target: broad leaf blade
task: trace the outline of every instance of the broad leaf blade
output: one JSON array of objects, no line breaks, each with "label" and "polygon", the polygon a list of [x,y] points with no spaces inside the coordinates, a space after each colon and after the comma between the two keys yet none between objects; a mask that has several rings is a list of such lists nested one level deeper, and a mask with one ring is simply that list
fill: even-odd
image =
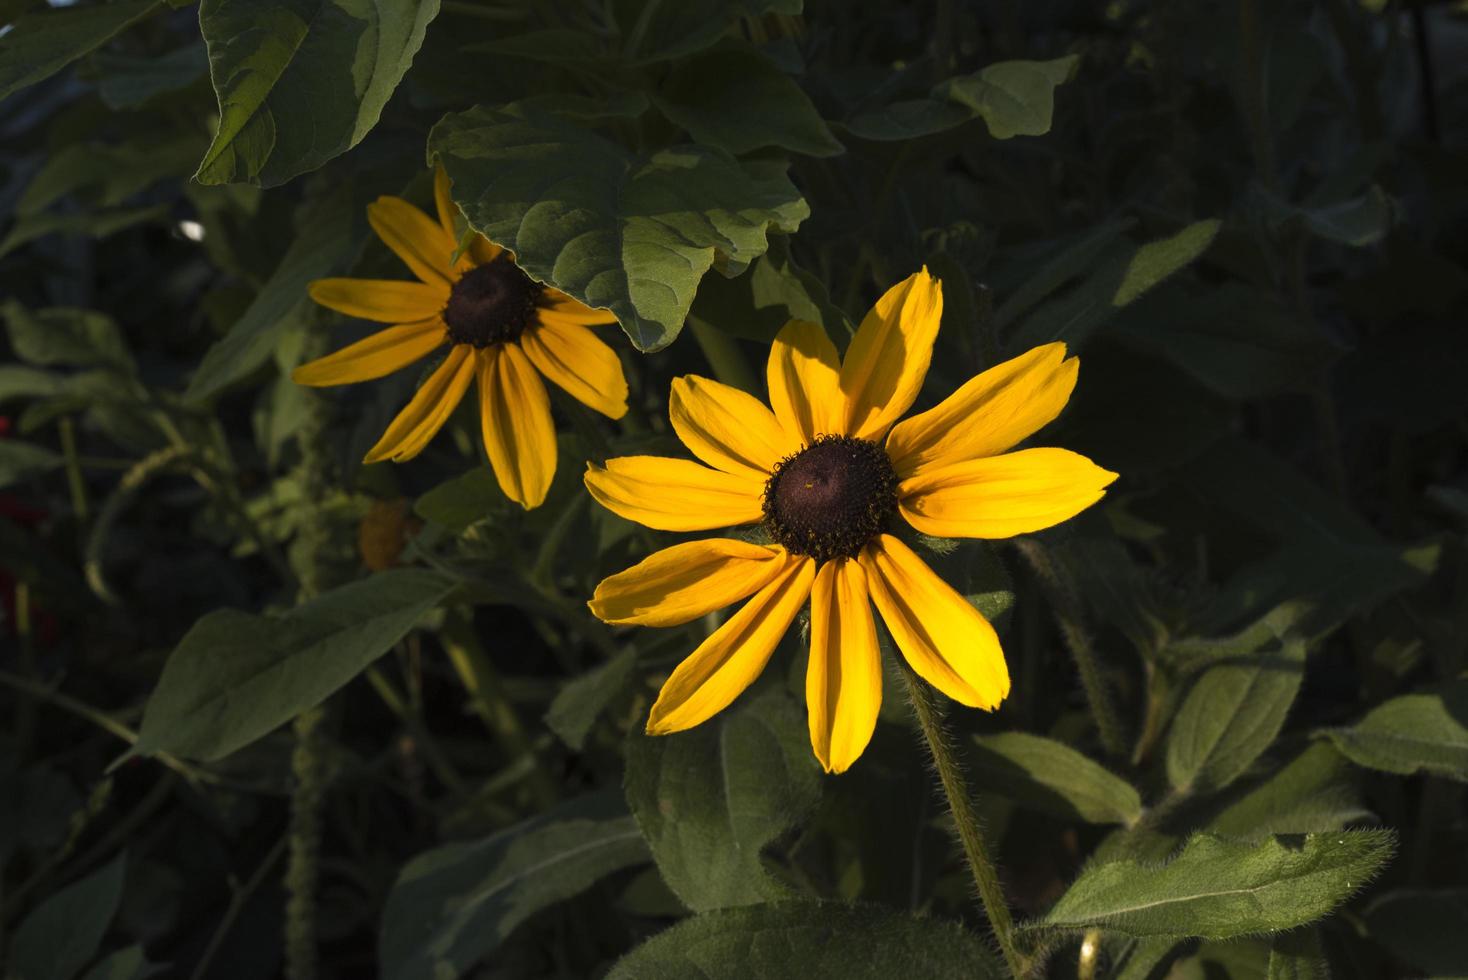
[{"label": "broad leaf blade", "polygon": [[809,207],[785,175],[783,165],[761,162],[742,163],[711,149],[684,146],[638,157],[586,127],[524,104],[497,108],[481,107],[444,117],[430,133],[429,148],[453,179],[453,196],[474,229],[513,251],[529,273],[566,291],[591,306],[610,308],[638,349],[652,351],[667,345],[680,331],[701,279],[717,260],[736,272],[767,250],[769,230],[794,231],[809,213]]},{"label": "broad leaf blade", "polygon": [[126,865],[125,856],[119,856],[101,869],[52,895],[21,922],[13,938],[7,975],[19,980],[69,980],[94,956],[121,901]]},{"label": "broad leaf blade", "polygon": [[229,610],[214,611],[199,620],[173,651],[147,704],[134,754],[170,753],[207,760],[220,759],[324,700],[392,646],[455,588],[455,580],[436,573],[409,569],[388,571],[332,591],[278,619]]},{"label": "broad leaf blade", "polygon": [[1329,738],[1341,752],[1358,765],[1406,776],[1420,771],[1468,783],[1468,681],[1459,680],[1436,691],[1408,695],[1392,699],[1374,709],[1353,727],[1324,729],[1316,734]]},{"label": "broad leaf blade", "polygon": [[1049,132],[1052,120],[1055,88],[1069,80],[1079,64],[1079,56],[1071,55],[1051,61],[1012,61],[993,64],[974,74],[953,79],[938,88],[934,94],[964,107],[985,120],[991,134],[998,139],[1007,139],[1017,135],[1039,136]]},{"label": "broad leaf blade", "polygon": [[579,893],[607,874],[648,860],[647,848],[635,823],[616,796],[596,796],[576,800],[482,840],[447,845],[418,855],[403,868],[387,900],[380,942],[382,974],[388,980],[461,975],[500,944],[521,922],[541,909]]},{"label": "broad leaf blade", "polygon": [[630,735],[625,782],[628,801],[667,884],[689,907],[697,911],[785,898],[788,892],[762,867],[760,851],[812,812],[820,797],[819,773],[810,751],[804,721],[789,697],[772,692],[728,710],[690,731],[663,736]]},{"label": "broad leaf blade", "polygon": [[1219,939],[1294,928],[1327,915],[1379,871],[1394,851],[1395,834],[1384,829],[1307,835],[1288,843],[1279,837],[1256,843],[1199,835],[1190,838],[1176,856],[1160,867],[1129,859],[1089,865],[1037,926],[1068,928],[1102,927],[1135,936],[1172,935]]},{"label": "broad leaf blade", "polygon": [[607,980],[746,980],[753,977],[839,977],[843,980],[890,980],[896,976],[931,980],[983,980],[1004,975],[981,939],[954,924],[873,907],[791,902],[709,912],[690,918],[650,939],[622,958],[608,974]]},{"label": "broad leaf blade", "polygon": [[355,145],[372,129],[419,48],[427,26],[439,10],[436,0],[201,0],[200,27],[208,47],[211,77],[219,100],[220,125],[214,141],[201,162],[196,178],[205,185],[241,181],[272,187],[315,168]]},{"label": "broad leaf blade", "polygon": [[992,792],[1059,817],[1101,824],[1110,823],[1132,824],[1141,816],[1142,802],[1135,788],[1097,763],[1059,741],[1018,732],[974,737],[975,750],[970,757],[978,782]]},{"label": "broad leaf blade", "polygon": [[0,40],[0,101],[20,89],[41,81],[109,40],[162,5],[162,0],[117,0],[117,2],[30,13],[19,18]]}]

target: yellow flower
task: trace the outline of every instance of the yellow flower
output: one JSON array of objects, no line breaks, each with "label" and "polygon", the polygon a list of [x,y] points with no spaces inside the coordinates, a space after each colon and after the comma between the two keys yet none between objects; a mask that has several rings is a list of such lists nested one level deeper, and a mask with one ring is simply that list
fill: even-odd
[{"label": "yellow flower", "polygon": [[439,167],[435,179],[437,221],[399,197],[382,196],[367,209],[370,226],[417,277],[418,281],[335,278],[312,282],[309,295],[319,304],[348,315],[395,325],[293,371],[295,382],[315,386],[346,384],[384,377],[449,344],[449,352],[364,458],[368,462],[408,460],[423,451],[477,378],[483,443],[502,492],[528,509],[543,503],[556,469],[556,438],[542,375],[582,403],[614,419],[626,413],[627,386],[617,354],[587,327],[616,321],[610,311],[592,309],[557,289],[533,280],[516,265],[512,253],[478,235],[455,262],[458,237],[447,175]]},{"label": "yellow flower", "polygon": [[806,681],[810,736],[816,757],[827,771],[843,772],[861,755],[875,728],[883,688],[873,604],[913,671],[963,705],[993,710],[1009,692],[1009,675],[995,631],[981,615],[892,532],[899,516],[919,532],[940,537],[1002,538],[1050,527],[1093,505],[1116,476],[1082,456],[1058,447],[1007,451],[1059,415],[1074,388],[1079,364],[1059,342],[1040,347],[983,372],[932,409],[897,424],[918,394],[928,369],[942,310],[941,288],[925,269],[888,291],[864,319],[842,360],[820,325],[795,321],[780,331],[766,367],[771,408],[740,390],[695,375],[674,379],[670,402],[672,428],[698,461],[648,456],[622,457],[589,467],[584,480],[595,499],[621,516],[656,529],[687,532],[760,522],[773,543],[716,538],[674,545],[601,582],[589,606],[606,623],[676,626],[753,596],[673,671],[649,714],[649,734],[690,729],[726,707],[757,677],[798,612],[810,599],[810,650]]}]

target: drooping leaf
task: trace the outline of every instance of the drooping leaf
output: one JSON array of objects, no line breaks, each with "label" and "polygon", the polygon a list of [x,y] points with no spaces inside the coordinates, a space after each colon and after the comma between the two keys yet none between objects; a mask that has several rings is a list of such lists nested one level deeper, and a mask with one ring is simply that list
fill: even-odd
[{"label": "drooping leaf", "polygon": [[1375,899],[1364,912],[1365,923],[1370,936],[1390,949],[1397,958],[1433,976],[1447,977],[1468,976],[1468,944],[1464,940],[1468,933],[1468,889],[1406,889],[1391,891]]},{"label": "drooping leaf", "polygon": [[766,146],[776,146],[809,156],[824,157],[838,154],[844,151],[800,86],[759,52],[745,48],[721,47],[677,64],[654,98],[660,110],[699,142],[737,155]]},{"label": "drooping leaf", "polygon": [[1424,772],[1468,783],[1468,681],[1458,680],[1439,689],[1394,698],[1376,707],[1354,726],[1324,729],[1316,734],[1326,737],[1354,763],[1373,769],[1405,775]]},{"label": "drooping leaf", "polygon": [[1055,89],[1072,78],[1080,59],[1073,55],[1049,61],[1012,61],[995,63],[975,73],[950,79],[934,87],[927,98],[902,101],[861,112],[844,122],[847,129],[861,138],[880,141],[913,139],[942,132],[976,118],[984,119],[992,136],[1004,140],[1019,135],[1038,136],[1048,132],[1052,123]]},{"label": "drooping leaf", "polygon": [[131,754],[142,755],[164,752],[207,760],[220,758],[260,737],[323,700],[388,650],[455,588],[455,580],[434,572],[407,569],[383,572],[328,592],[280,617],[259,616],[228,609],[211,612],[195,623],[171,654],[145,709],[140,736]]},{"label": "drooping leaf", "polygon": [[584,747],[586,738],[597,719],[623,688],[631,676],[637,660],[635,649],[629,648],[585,674],[566,683],[552,702],[545,716],[546,723],[570,749],[579,751]]},{"label": "drooping leaf", "polygon": [[117,0],[111,3],[72,7],[34,12],[22,15],[0,39],[0,101],[14,92],[44,79],[106,42],[162,5],[162,0]]},{"label": "drooping leaf", "polygon": [[1394,851],[1395,835],[1387,829],[1304,835],[1300,838],[1270,838],[1261,842],[1240,842],[1201,834],[1191,837],[1173,858],[1160,866],[1128,859],[1089,865],[1037,926],[1072,928],[1102,927],[1135,936],[1170,935],[1220,939],[1293,928],[1327,915],[1379,871]]},{"label": "drooping leaf", "polygon": [[1203,254],[1217,235],[1221,222],[1215,219],[1192,223],[1171,237],[1151,242],[1138,249],[1128,265],[1125,275],[1111,301],[1115,307],[1125,306],[1182,268],[1190,264]]},{"label": "drooping leaf", "polygon": [[215,139],[199,166],[196,178],[204,185],[244,181],[272,187],[315,168],[357,144],[375,126],[386,103],[410,65],[440,4],[435,0],[201,0],[200,27],[208,47],[211,78],[218,97],[220,120]]},{"label": "drooping leaf", "polygon": [[1141,797],[1131,785],[1074,749],[1055,740],[1018,732],[985,736],[974,736],[976,750],[969,756],[978,783],[991,792],[1067,819],[1077,819],[1092,823],[1133,823],[1142,813]]},{"label": "drooping leaf", "polygon": [[611,872],[648,860],[647,848],[634,821],[616,796],[604,795],[578,798],[484,839],[446,845],[418,855],[403,868],[386,901],[379,947],[382,975],[389,980],[413,980],[424,977],[454,977],[465,973],[499,945],[521,922],[541,909],[580,893]]},{"label": "drooping leaf", "polygon": [[99,870],[55,893],[31,912],[17,927],[11,943],[8,975],[18,980],[70,980],[95,954],[120,904],[127,863],[125,855],[120,855]]},{"label": "drooping leaf", "polygon": [[830,903],[786,902],[705,912],[660,933],[627,954],[611,970],[606,980],[743,980],[754,977],[840,977],[844,980],[889,980],[893,977],[920,977],[926,980],[984,980],[1005,975],[982,940],[954,924],[873,907]]},{"label": "drooping leaf", "polygon": [[1248,657],[1211,666],[1197,679],[1174,719],[1168,740],[1166,761],[1169,781],[1180,792],[1211,792],[1223,788],[1243,774],[1277,737],[1302,682],[1305,662],[1305,643],[1297,637],[1284,637],[1282,641]]},{"label": "drooping leaf", "polygon": [[1367,818],[1371,815],[1361,805],[1350,779],[1349,769],[1340,753],[1325,741],[1311,745],[1270,777],[1227,806],[1207,824],[1210,831],[1228,837],[1255,839],[1273,834],[1296,834],[1338,830],[1349,822]]},{"label": "drooping leaf", "polygon": [[689,731],[653,737],[634,732],[627,743],[625,786],[629,802],[666,883],[694,911],[757,903],[787,896],[788,892],[761,865],[761,851],[807,816],[819,801],[820,781],[801,714],[787,695],[773,691],[747,700]]},{"label": "drooping leaf", "polygon": [[769,230],[793,232],[810,211],[778,163],[741,163],[711,149],[678,146],[646,156],[634,155],[589,128],[522,104],[497,108],[481,107],[444,117],[430,133],[429,153],[443,164],[453,181],[453,196],[476,231],[516,252],[519,263],[535,277],[552,283],[591,306],[610,308],[638,349],[652,351],[667,345],[680,331],[701,278],[718,261],[723,271],[737,272],[767,249]]}]

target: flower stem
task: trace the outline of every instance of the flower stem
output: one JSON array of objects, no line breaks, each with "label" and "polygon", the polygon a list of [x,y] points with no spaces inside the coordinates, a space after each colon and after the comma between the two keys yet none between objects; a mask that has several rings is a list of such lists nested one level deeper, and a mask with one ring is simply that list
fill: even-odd
[{"label": "flower stem", "polygon": [[948,803],[984,910],[1012,975],[1017,978],[1025,976],[1028,968],[1024,957],[1016,945],[1012,917],[1005,900],[996,867],[988,853],[980,824],[943,723],[942,712],[932,689],[915,674],[905,661],[900,661],[909,697]]}]

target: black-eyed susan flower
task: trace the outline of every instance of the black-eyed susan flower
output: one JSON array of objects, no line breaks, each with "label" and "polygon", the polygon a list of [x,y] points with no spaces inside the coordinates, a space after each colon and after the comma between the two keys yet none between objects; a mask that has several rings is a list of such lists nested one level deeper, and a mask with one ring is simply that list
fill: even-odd
[{"label": "black-eyed susan flower", "polygon": [[921,533],[942,537],[1002,538],[1043,529],[1066,520],[1100,499],[1115,476],[1077,453],[1057,448],[1010,449],[1060,414],[1075,385],[1079,363],[1060,342],[1040,347],[979,374],[934,408],[898,423],[917,396],[928,369],[943,306],[940,285],[923,270],[887,292],[863,320],[842,360],[820,325],[796,321],[786,326],[774,342],[766,371],[771,408],[743,391],[696,375],[674,379],[670,401],[672,428],[698,461],[640,455],[590,466],[584,480],[595,499],[619,515],[658,530],[694,531],[758,523],[770,543],[719,537],[674,545],[601,582],[589,606],[606,623],[673,626],[750,598],[673,671],[651,710],[647,732],[660,735],[693,727],[727,706],[756,678],[808,598],[811,612],[806,694],[813,752],[827,771],[843,772],[861,755],[874,730],[882,694],[882,676],[873,604],[908,664],[926,681],[962,705],[994,710],[1011,685],[998,637],[983,616],[893,533],[902,520]]},{"label": "black-eyed susan flower", "polygon": [[336,278],[313,281],[308,292],[317,303],[351,316],[392,324],[370,337],[296,369],[291,377],[300,384],[319,386],[346,384],[383,377],[448,346],[447,354],[365,457],[366,462],[409,460],[422,451],[477,380],[483,443],[498,483],[506,495],[528,509],[543,503],[556,470],[556,439],[543,375],[577,400],[614,419],[626,413],[627,386],[618,356],[588,328],[616,321],[609,311],[590,308],[555,288],[532,279],[516,264],[512,253],[478,235],[456,259],[459,239],[447,176],[440,167],[435,178],[437,221],[400,197],[383,196],[368,207],[369,224],[381,239],[417,277],[417,281]]}]

